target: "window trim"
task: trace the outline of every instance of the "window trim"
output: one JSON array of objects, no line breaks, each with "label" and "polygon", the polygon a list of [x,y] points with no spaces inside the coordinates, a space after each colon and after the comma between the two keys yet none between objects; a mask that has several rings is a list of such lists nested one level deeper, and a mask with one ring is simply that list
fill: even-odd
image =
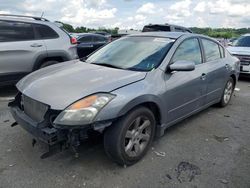
[{"label": "window trim", "polygon": [[204,63],[203,53],[202,52],[202,48],[199,38],[197,36],[193,36],[188,38],[187,38],[182,41],[176,48],[169,62],[170,62],[168,66],[169,66],[174,63],[173,61],[173,57],[174,57],[177,51],[181,44],[182,45],[186,40],[195,39],[196,39],[199,45],[200,52],[201,56],[201,63],[199,64],[195,64],[195,66],[196,66],[200,65]]},{"label": "window trim", "polygon": [[[220,52],[222,60],[224,57],[225,59],[225,50],[223,46],[221,45],[219,45]],[[222,52],[221,50],[222,48]]]},{"label": "window trim", "polygon": [[12,40],[8,41],[1,41],[4,42],[22,42],[29,41],[33,41],[37,40],[36,37],[36,33],[33,26],[33,23],[23,21],[19,21],[7,20],[1,20],[0,18],[0,21],[7,22],[19,23],[30,24],[32,28],[34,34],[34,38],[32,39],[26,39],[20,40],[10,41]]}]

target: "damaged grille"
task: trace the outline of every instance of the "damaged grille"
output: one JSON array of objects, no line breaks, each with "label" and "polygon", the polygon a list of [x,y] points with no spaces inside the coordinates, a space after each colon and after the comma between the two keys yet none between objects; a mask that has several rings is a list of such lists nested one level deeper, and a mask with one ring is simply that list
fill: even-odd
[{"label": "damaged grille", "polygon": [[44,117],[48,109],[48,105],[44,104],[33,99],[24,95],[22,95],[21,100],[21,105],[23,109],[25,114],[27,115],[32,119],[37,122],[42,122],[44,119]]}]

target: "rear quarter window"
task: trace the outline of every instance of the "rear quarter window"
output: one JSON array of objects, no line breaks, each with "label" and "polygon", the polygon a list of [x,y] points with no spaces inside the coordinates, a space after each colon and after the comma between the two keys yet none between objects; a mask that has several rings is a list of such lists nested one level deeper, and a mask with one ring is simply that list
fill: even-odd
[{"label": "rear quarter window", "polygon": [[48,26],[39,24],[34,24],[34,27],[36,31],[38,36],[36,37],[39,39],[54,39],[59,37],[59,36],[53,29]]},{"label": "rear quarter window", "polygon": [[23,41],[34,40],[35,38],[35,36],[33,28],[31,24],[22,22],[10,21],[4,21],[0,20],[0,42],[6,42]]},{"label": "rear quarter window", "polygon": [[213,61],[221,58],[221,54],[220,49],[218,44],[210,40],[204,39],[202,39],[202,41],[204,49],[205,56],[206,62]]}]

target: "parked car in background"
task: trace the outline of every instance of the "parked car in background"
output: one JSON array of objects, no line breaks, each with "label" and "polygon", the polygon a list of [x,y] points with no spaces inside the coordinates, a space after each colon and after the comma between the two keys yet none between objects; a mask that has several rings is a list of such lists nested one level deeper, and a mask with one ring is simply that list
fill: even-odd
[{"label": "parked car in background", "polygon": [[[63,144],[70,146],[77,152],[81,142],[94,132],[104,133],[104,147],[108,156],[120,165],[132,165],[142,158],[150,147],[154,137],[163,135],[166,128],[216,103],[223,107],[229,103],[238,79],[239,71],[238,59],[230,55],[224,47],[216,41],[204,36],[180,32],[150,32],[124,37],[108,44],[88,57],[84,62],[77,60],[56,65],[40,70],[22,79],[17,85],[19,92],[14,101],[9,104],[14,119],[25,129],[38,139],[50,145]],[[37,110],[33,111],[35,106]]]},{"label": "parked car in background", "polygon": [[112,35],[109,33],[105,31],[94,31],[91,33],[102,35],[108,38],[108,41],[111,42],[112,40]]},{"label": "parked car in background", "polygon": [[113,34],[111,37],[111,41],[114,41],[121,38],[122,37],[127,36],[127,34],[121,34],[117,33],[119,34]]},{"label": "parked car in background", "polygon": [[142,32],[154,32],[158,31],[171,32],[186,32],[191,33],[193,32],[189,29],[185,27],[176,25],[169,24],[165,23],[167,24],[153,24],[145,25],[143,28]]},{"label": "parked car in background", "polygon": [[227,46],[232,46],[234,42],[239,38],[235,37],[232,37],[234,38],[229,39]]},{"label": "parked car in background", "polygon": [[71,60],[77,58],[76,43],[77,42],[75,38],[71,38],[68,33],[53,23],[43,18],[26,16],[1,14],[0,17],[0,86],[7,85],[14,83],[27,74],[31,72],[50,65],[65,61]]},{"label": "parked car in background", "polygon": [[245,34],[233,42],[232,46],[231,46],[227,48],[231,54],[237,57],[240,61],[240,72],[241,74],[250,75],[250,34]]},{"label": "parked car in background", "polygon": [[77,39],[77,43],[78,43],[77,47],[77,51],[79,58],[81,58],[85,57],[99,48],[109,42],[109,39],[106,37],[102,35],[98,34],[88,33],[84,33],[86,34],[81,34]]},{"label": "parked car in background", "polygon": [[86,33],[69,33],[70,36],[76,38],[77,38],[81,35]]}]

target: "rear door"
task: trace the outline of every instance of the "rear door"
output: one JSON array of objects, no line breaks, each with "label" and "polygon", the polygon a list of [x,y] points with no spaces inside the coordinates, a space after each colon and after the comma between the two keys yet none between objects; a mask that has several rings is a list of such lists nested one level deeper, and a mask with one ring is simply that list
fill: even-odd
[{"label": "rear door", "polygon": [[228,80],[229,76],[230,69],[231,69],[229,64],[227,64],[224,53],[224,50],[220,45],[213,41],[208,39],[202,38],[201,40],[204,51],[205,64],[207,71],[206,80],[207,84],[206,101],[205,99],[206,104],[212,103],[219,99],[221,96],[227,80]]},{"label": "rear door", "polygon": [[35,62],[37,58],[40,54],[46,54],[46,49],[43,40],[36,40],[33,26],[30,23],[13,21],[0,20],[0,76],[13,75],[20,75],[20,76],[24,74],[32,71]]},{"label": "rear door", "polygon": [[70,41],[69,37],[68,36],[68,40],[62,40],[62,37],[59,37],[58,33],[55,31],[50,27],[46,25],[40,24],[33,24],[34,30],[35,28],[36,38],[39,39],[41,43],[43,41],[46,47],[47,54],[49,57],[58,56],[63,56],[60,54],[64,54],[63,50],[65,45],[68,45]]},{"label": "rear door", "polygon": [[166,98],[166,103],[168,111],[168,123],[174,122],[200,109],[204,104],[204,97],[206,90],[206,83],[205,79],[206,73],[206,67],[204,67],[201,50],[200,44],[198,38],[190,38],[184,40],[177,48],[175,53],[172,58],[171,63],[175,63],[177,61],[182,60],[191,61],[195,63],[195,70],[191,71],[178,71],[170,73],[170,76],[166,83],[167,90],[165,100]]}]

